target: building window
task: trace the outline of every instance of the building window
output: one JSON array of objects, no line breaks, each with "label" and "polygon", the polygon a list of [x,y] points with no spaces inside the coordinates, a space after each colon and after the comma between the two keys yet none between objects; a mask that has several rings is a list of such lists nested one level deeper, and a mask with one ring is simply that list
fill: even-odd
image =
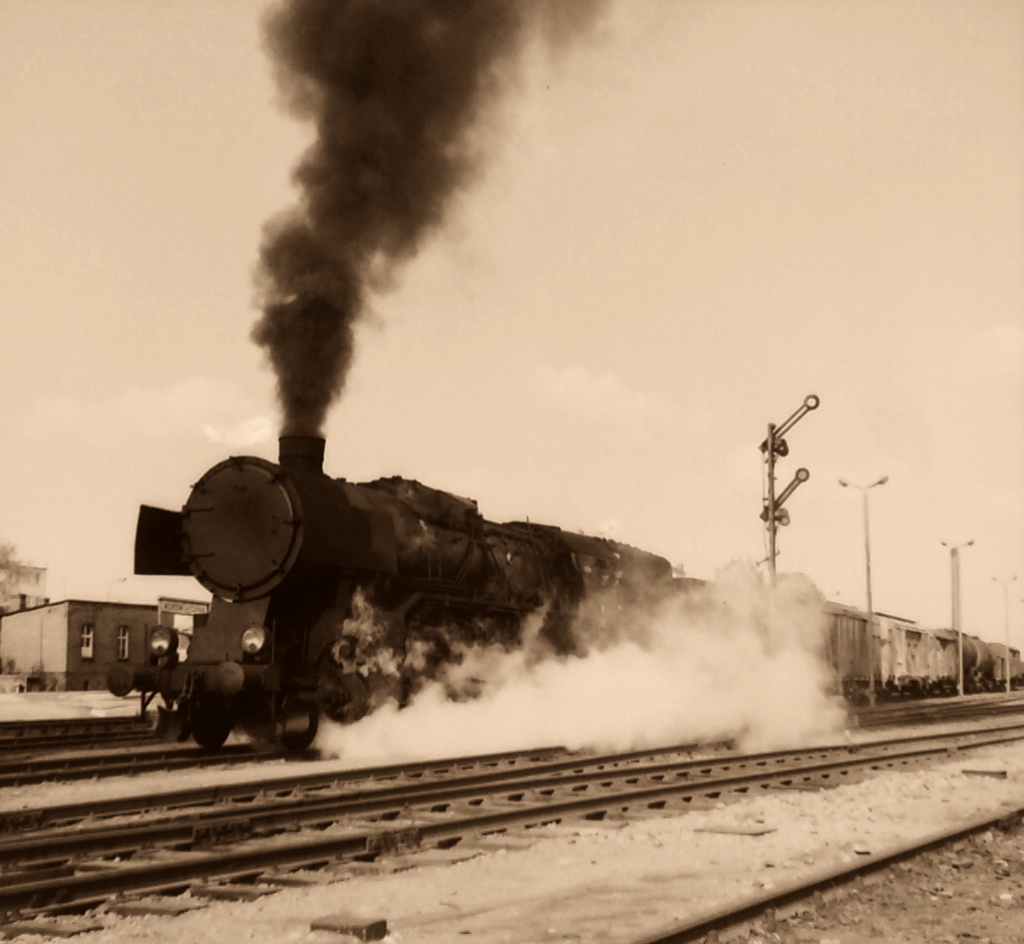
[{"label": "building window", "polygon": [[83,624],[81,631],[81,659],[93,659],[94,643],[94,628],[92,624]]},{"label": "building window", "polygon": [[129,627],[125,625],[118,626],[118,659],[121,661],[127,661],[129,657]]}]

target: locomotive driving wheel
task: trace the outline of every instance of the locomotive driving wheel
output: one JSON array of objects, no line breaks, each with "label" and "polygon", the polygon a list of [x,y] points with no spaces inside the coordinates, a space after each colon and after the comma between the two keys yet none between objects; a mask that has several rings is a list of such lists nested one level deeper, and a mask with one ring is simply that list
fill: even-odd
[{"label": "locomotive driving wheel", "polygon": [[324,714],[332,720],[341,723],[351,723],[365,716],[369,709],[370,701],[370,690],[365,678],[353,671],[346,671],[345,667],[337,663],[327,652],[321,659],[318,668],[316,700]]},{"label": "locomotive driving wheel", "polygon": [[329,687],[320,689],[319,694],[326,713],[332,720],[342,723],[352,723],[365,716],[369,707],[369,689],[365,680],[359,675],[348,673],[331,679]]}]

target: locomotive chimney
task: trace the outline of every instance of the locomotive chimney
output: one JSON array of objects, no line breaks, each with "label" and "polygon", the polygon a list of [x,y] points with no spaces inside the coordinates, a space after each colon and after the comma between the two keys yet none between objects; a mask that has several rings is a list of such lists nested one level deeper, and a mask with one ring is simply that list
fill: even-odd
[{"label": "locomotive chimney", "polygon": [[325,440],[320,437],[289,435],[279,437],[279,464],[285,468],[323,474],[323,460],[325,448]]}]

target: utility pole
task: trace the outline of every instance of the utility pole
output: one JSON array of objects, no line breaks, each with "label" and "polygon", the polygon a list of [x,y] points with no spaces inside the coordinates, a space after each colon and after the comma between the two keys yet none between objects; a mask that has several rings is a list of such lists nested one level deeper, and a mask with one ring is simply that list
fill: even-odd
[{"label": "utility pole", "polygon": [[811,475],[806,468],[798,468],[794,477],[781,493],[776,496],[775,479],[776,457],[785,457],[788,453],[788,444],[783,437],[802,417],[819,406],[821,400],[815,395],[808,395],[798,409],[782,425],[768,424],[767,437],[760,446],[766,462],[766,496],[763,500],[763,509],[760,517],[766,524],[768,540],[768,563],[771,586],[776,584],[777,528],[789,524],[789,513],[782,506],[800,484],[808,480]]},{"label": "utility pole", "polygon": [[865,557],[868,656],[869,666],[869,705],[874,706],[877,698],[875,676],[877,647],[875,643],[871,572],[868,491],[872,488],[885,484],[888,480],[888,476],[884,476],[867,486],[860,486],[842,479],[839,480],[839,486],[856,488],[862,492],[863,522]]},{"label": "utility pole", "polygon": [[1011,674],[1010,641],[1009,602],[1008,596],[1009,584],[1017,580],[1017,576],[1015,574],[1013,577],[1001,579],[992,576],[992,580],[1002,584],[1004,593],[1005,647],[1006,645],[1005,660],[1005,688],[1007,693],[1011,693]]},{"label": "utility pole", "polygon": [[963,697],[964,690],[963,636],[960,621],[960,583],[959,550],[974,544],[973,539],[960,545],[951,545],[944,541],[940,542],[944,547],[950,548],[951,570],[951,612],[952,628],[957,633],[958,651],[958,696]]}]

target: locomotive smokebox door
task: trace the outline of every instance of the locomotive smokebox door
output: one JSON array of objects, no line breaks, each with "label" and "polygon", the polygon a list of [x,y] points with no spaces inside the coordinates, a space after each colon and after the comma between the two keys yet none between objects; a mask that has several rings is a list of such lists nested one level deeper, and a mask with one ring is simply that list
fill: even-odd
[{"label": "locomotive smokebox door", "polygon": [[297,559],[302,543],[301,503],[293,482],[274,465],[256,457],[231,458],[212,468],[196,484],[183,510],[183,540],[185,555],[195,577],[215,595],[227,600],[242,602],[267,594],[282,581]]}]

